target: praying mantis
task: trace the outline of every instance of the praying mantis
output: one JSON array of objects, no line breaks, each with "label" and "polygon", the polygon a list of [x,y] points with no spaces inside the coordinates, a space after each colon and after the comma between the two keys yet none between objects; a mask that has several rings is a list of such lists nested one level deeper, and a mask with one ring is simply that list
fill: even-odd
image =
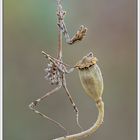
[{"label": "praying mantis", "polygon": [[85,35],[87,31],[87,28],[82,25],[80,28],[72,38],[69,37],[68,32],[66,26],[64,22],[64,17],[66,13],[65,10],[64,12],[60,3],[60,0],[57,0],[57,16],[58,22],[57,24],[59,28],[59,33],[58,38],[59,43],[58,44],[58,54],[56,59],[43,51],[42,50],[42,54],[49,60],[48,66],[45,70],[47,74],[46,76],[45,76],[47,80],[49,80],[51,84],[56,85],[57,85],[57,87],[51,91],[47,93],[43,96],[32,102],[28,107],[36,113],[48,119],[66,131],[66,130],[61,124],[47,116],[35,109],[35,108],[39,103],[50,95],[54,93],[60,89],[62,87],[63,87],[67,94],[76,114],[76,118],[78,127],[82,130],[82,128],[79,122],[78,116],[79,118],[79,113],[78,109],[75,104],[73,99],[71,96],[66,84],[66,80],[65,75],[73,71],[75,69],[73,68],[72,68],[68,70],[67,69],[66,67],[71,67],[68,65],[63,63],[62,56],[62,33],[64,34],[66,41],[69,44],[73,44],[78,41],[82,40]]},{"label": "praying mantis", "polygon": [[[84,57],[73,67],[69,66],[69,65],[64,63],[62,59],[62,34],[64,35],[66,42],[70,45],[82,40],[86,34],[87,33],[87,29],[85,26],[81,25],[79,29],[73,37],[71,39],[70,37],[64,21],[64,18],[66,14],[66,12],[62,10],[61,0],[56,0],[57,2],[57,11],[56,15],[57,15],[58,36],[58,50],[57,57],[55,58],[43,51],[42,50],[42,54],[48,59],[48,62],[46,70],[45,68],[46,74],[45,78],[52,84],[57,86],[52,90],[29,104],[29,108],[34,112],[56,124],[66,132],[66,136],[55,139],[56,140],[75,140],[83,138],[89,135],[95,131],[102,124],[104,115],[104,104],[102,100],[103,85],[103,81],[101,73],[99,68],[96,63],[97,60],[95,56],[94,58],[92,51]],[[71,103],[76,114],[76,118],[77,126],[80,128],[81,132],[73,135],[69,135],[69,133],[63,125],[55,120],[49,117],[43,113],[37,110],[36,107],[41,101],[45,99],[49,96],[57,92],[60,88],[64,89]],[[81,82],[88,96],[89,95],[95,101],[99,111],[99,115],[97,121],[93,127],[92,129],[92,127],[88,130],[84,131],[82,127],[79,122],[79,111],[76,105],[75,104],[73,99],[67,87],[66,80],[66,74],[72,73],[74,69],[78,69]],[[93,84],[94,86],[91,85]]]}]

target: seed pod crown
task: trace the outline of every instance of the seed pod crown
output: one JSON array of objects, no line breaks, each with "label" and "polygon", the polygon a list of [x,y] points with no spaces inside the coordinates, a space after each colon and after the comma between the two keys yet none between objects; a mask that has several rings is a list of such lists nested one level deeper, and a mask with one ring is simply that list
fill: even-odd
[{"label": "seed pod crown", "polygon": [[95,58],[92,52],[89,53],[80,60],[75,66],[75,67],[79,69],[83,69],[88,68],[93,65],[96,64],[97,60],[98,61],[96,57]]}]

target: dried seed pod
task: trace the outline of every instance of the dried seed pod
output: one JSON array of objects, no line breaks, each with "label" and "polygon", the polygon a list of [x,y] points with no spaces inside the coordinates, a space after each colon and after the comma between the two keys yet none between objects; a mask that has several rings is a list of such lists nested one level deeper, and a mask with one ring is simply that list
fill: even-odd
[{"label": "dried seed pod", "polygon": [[101,98],[103,91],[103,80],[102,75],[100,69],[96,63],[97,62],[97,58],[93,56],[93,54],[91,51],[90,53],[83,57],[75,66],[75,67],[79,69],[79,76],[83,87],[87,94],[88,95],[97,103],[97,102],[102,99]]}]

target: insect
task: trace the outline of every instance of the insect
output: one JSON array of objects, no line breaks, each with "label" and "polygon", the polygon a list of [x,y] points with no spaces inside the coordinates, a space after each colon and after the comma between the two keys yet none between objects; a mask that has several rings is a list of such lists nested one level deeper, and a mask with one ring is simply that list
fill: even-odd
[{"label": "insect", "polygon": [[82,130],[82,128],[79,122],[79,113],[78,109],[75,104],[73,99],[71,96],[66,84],[66,80],[65,75],[72,72],[74,69],[75,68],[70,68],[68,71],[67,67],[71,67],[63,62],[62,59],[62,34],[63,32],[66,42],[67,43],[71,45],[78,41],[81,41],[85,35],[87,31],[87,29],[86,27],[82,25],[80,28],[72,38],[71,39],[69,35],[66,26],[64,22],[64,17],[66,14],[66,12],[62,10],[61,0],[56,0],[57,4],[57,14],[56,12],[57,18],[57,24],[59,29],[58,40],[58,49],[57,58],[55,58],[51,56],[43,51],[42,50],[42,54],[49,60],[49,62],[46,69],[45,68],[46,74],[45,78],[50,81],[51,84],[56,85],[56,88],[51,91],[47,93],[43,96],[32,102],[29,106],[30,109],[34,111],[34,112],[51,121],[60,127],[68,133],[66,129],[65,129],[63,125],[52,119],[44,114],[40,112],[35,108],[41,101],[45,99],[50,95],[54,93],[60,89],[62,87],[63,87],[73,107],[76,114],[76,119],[78,127]]},{"label": "insect", "polygon": [[73,68],[69,68],[71,69],[67,70],[66,66],[69,67],[67,66],[71,67],[69,65],[65,64],[61,61],[51,56],[43,51],[42,50],[42,54],[49,60],[48,67],[44,70],[46,71],[46,75],[45,78],[50,81],[50,83],[57,86],[56,88],[51,91],[47,93],[43,96],[32,102],[29,106],[30,109],[34,111],[34,112],[51,121],[60,127],[68,133],[64,126],[56,121],[52,119],[44,114],[35,109],[35,108],[41,101],[45,99],[50,95],[54,93],[60,89],[62,86],[66,92],[67,96],[68,96],[71,103],[73,107],[75,112],[76,112],[76,116],[77,124],[78,125],[80,129],[82,129],[81,125],[79,123],[79,118],[78,120],[79,114],[79,113],[78,109],[75,104],[71,96],[66,84],[65,74],[67,74],[73,71],[75,69]]}]

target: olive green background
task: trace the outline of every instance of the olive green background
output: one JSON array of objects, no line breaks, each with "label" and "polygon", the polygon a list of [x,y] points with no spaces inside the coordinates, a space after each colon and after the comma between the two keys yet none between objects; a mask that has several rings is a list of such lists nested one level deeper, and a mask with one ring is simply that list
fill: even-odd
[{"label": "olive green background", "polygon": [[[83,41],[71,46],[67,45],[63,39],[63,56],[64,62],[73,65],[85,55],[91,51],[92,51],[99,61],[98,62],[102,72],[104,80],[104,89],[103,98],[105,105],[105,116],[103,125],[98,130],[95,134],[86,139],[89,140],[136,140],[136,100],[136,31],[136,0],[63,0],[63,9],[67,11],[65,19],[70,36],[74,34],[81,24],[88,26],[88,32]],[[52,123],[29,110],[28,105],[29,103],[54,88],[54,86],[51,86],[48,81],[44,79],[45,74],[44,70],[48,62],[41,53],[42,49],[55,57],[57,53],[57,38],[58,32],[56,24],[56,0],[4,0],[4,29],[3,27],[4,35],[4,91],[3,95],[4,99],[4,140],[48,140],[65,135],[64,131]],[[64,125],[69,131],[72,134],[80,131],[76,125],[75,113],[63,89],[62,89],[50,97],[40,104],[39,109]],[[67,76],[67,84],[71,94],[80,112],[80,122],[84,129],[91,127],[96,120],[98,113],[94,102],[89,97],[85,95],[79,79],[77,70]]]}]

